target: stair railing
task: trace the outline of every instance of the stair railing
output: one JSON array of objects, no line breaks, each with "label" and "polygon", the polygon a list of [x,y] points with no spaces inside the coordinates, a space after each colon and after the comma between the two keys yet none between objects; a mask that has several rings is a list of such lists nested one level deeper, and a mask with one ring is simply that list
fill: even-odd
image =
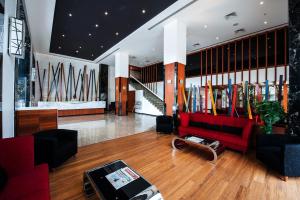
[{"label": "stair railing", "polygon": [[162,101],[165,101],[163,99],[156,94],[146,86],[142,83],[136,78],[134,76],[130,75],[130,78],[134,79],[134,80],[140,84],[140,85],[151,93]]}]

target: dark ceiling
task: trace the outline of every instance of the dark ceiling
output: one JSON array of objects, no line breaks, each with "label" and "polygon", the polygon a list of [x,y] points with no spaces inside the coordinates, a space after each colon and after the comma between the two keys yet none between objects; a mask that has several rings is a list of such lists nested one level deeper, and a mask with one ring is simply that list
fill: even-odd
[{"label": "dark ceiling", "polygon": [[50,49],[50,52],[70,56],[91,60],[95,59],[151,19],[177,1],[175,0],[56,0],[56,4],[53,25]]}]

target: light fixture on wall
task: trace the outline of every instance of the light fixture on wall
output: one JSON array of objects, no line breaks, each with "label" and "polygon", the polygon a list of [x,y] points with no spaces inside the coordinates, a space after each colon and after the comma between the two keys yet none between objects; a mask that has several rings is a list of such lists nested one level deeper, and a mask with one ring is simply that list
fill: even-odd
[{"label": "light fixture on wall", "polygon": [[13,17],[12,17],[10,18],[9,19],[9,46],[8,51],[9,55],[12,55],[17,57],[18,58],[24,58],[24,46],[25,34],[24,21],[22,20],[17,19]]}]

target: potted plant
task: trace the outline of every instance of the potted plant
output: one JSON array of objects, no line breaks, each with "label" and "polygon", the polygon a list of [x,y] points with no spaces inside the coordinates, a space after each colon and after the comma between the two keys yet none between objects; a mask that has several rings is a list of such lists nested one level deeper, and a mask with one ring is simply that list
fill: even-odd
[{"label": "potted plant", "polygon": [[275,123],[281,120],[285,117],[285,114],[283,109],[280,103],[275,101],[264,101],[256,104],[255,109],[256,107],[256,112],[260,117],[260,118],[264,123],[265,124],[261,127],[263,128],[265,133],[267,134],[271,134],[272,132],[272,128]]}]

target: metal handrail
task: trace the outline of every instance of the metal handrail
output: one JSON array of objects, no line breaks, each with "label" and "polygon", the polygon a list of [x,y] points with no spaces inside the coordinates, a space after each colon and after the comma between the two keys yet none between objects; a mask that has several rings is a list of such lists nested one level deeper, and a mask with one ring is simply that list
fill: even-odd
[{"label": "metal handrail", "polygon": [[130,78],[132,78],[145,88],[147,90],[158,98],[162,101],[164,100],[156,94],[147,87],[137,79],[133,76],[131,75],[130,74]]}]

